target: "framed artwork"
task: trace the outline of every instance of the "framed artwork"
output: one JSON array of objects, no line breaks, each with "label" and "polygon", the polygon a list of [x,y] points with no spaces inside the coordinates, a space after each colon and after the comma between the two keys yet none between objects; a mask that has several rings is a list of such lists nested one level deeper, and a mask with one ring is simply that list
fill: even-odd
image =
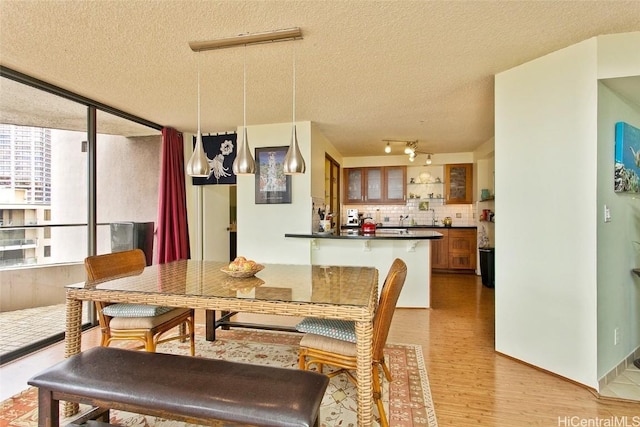
[{"label": "framed artwork", "polygon": [[640,129],[637,128],[625,122],[619,122],[615,124],[615,159],[614,192],[631,192],[640,193]]},{"label": "framed artwork", "polygon": [[[193,177],[192,180],[193,185],[228,184],[236,184],[237,177],[232,170],[232,166],[236,156],[237,150],[237,133],[223,133],[225,134],[206,135],[202,135],[202,139],[204,150],[208,159],[210,168],[210,173],[208,177]],[[195,148],[195,135],[192,142]]]},{"label": "framed artwork", "polygon": [[291,176],[285,175],[283,167],[284,159],[288,150],[288,145],[281,147],[263,147],[255,148],[256,171],[255,176],[255,204],[278,204],[291,203]]}]

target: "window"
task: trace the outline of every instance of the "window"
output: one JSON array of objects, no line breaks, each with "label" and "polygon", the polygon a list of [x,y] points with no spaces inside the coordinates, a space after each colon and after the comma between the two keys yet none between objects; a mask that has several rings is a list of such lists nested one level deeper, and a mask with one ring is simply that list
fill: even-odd
[{"label": "window", "polygon": [[[96,163],[98,191],[89,187],[87,176],[88,154],[80,149],[81,142],[95,140],[87,132],[87,123],[91,120],[90,109],[85,100],[57,88],[54,95],[44,86],[3,67],[0,79],[3,95],[2,108],[12,111],[12,124],[0,124],[0,267],[4,274],[20,274],[21,290],[28,294],[46,282],[49,291],[37,300],[40,306],[64,308],[64,286],[70,282],[84,280],[84,270],[78,268],[86,256],[92,226],[87,225],[90,194],[97,194],[97,235],[98,253],[111,252],[110,222],[126,220],[141,222],[156,221],[158,192],[158,168],[147,167],[160,161],[161,134],[158,127],[127,119],[126,113],[115,115],[96,109]],[[2,364],[37,348],[63,338],[64,326],[63,322],[57,331],[46,329],[50,336],[33,336],[23,349],[9,351],[0,344]],[[86,303],[83,310],[84,322],[90,322],[93,305]],[[10,311],[25,308],[15,305],[9,299],[3,302],[3,310]],[[38,317],[34,316],[30,329],[40,331],[37,323]],[[15,302],[26,300],[20,295],[11,296]],[[64,130],[54,128],[59,123],[64,123]],[[30,269],[29,265],[38,265],[38,269]]]}]

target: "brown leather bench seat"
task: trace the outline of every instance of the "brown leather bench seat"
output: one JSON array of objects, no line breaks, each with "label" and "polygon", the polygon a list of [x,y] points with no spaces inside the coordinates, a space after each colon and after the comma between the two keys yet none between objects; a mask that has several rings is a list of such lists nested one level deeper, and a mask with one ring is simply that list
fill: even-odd
[{"label": "brown leather bench seat", "polygon": [[178,355],[134,351],[107,347],[96,347],[70,357],[31,378],[27,383],[39,388],[39,426],[57,427],[59,423],[59,400],[88,404],[96,407],[122,410],[199,424],[213,424],[215,420],[262,426],[316,426],[320,404],[329,381],[328,377],[314,372]]}]

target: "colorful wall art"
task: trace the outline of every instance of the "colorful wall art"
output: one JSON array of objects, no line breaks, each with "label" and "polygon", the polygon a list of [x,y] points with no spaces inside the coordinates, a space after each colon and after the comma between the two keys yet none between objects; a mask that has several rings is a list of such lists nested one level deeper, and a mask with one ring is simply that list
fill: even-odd
[{"label": "colorful wall art", "polygon": [[614,188],[614,192],[631,192],[640,193],[640,129],[637,128],[625,122],[618,122],[615,126],[615,165]]}]

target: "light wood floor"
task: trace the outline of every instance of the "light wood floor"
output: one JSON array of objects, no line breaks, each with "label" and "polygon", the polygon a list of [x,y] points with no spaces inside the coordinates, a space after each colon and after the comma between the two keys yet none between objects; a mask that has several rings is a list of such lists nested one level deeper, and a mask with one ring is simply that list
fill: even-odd
[{"label": "light wood floor", "polygon": [[[388,342],[411,343],[422,346],[439,426],[517,426],[640,425],[640,403],[599,399],[588,389],[498,354],[494,350],[494,291],[481,285],[479,277],[470,275],[434,275],[432,291],[433,308],[427,310],[417,309],[398,309],[393,320]],[[0,368],[0,383],[5,395],[6,387],[15,386],[18,392],[26,387],[26,378],[63,357],[63,349],[59,345]],[[88,333],[83,339],[83,350],[97,344],[97,333]],[[604,420],[626,420],[626,424],[603,424]],[[296,319],[287,319],[281,323],[292,324]],[[595,424],[599,418],[601,424]]]}]

